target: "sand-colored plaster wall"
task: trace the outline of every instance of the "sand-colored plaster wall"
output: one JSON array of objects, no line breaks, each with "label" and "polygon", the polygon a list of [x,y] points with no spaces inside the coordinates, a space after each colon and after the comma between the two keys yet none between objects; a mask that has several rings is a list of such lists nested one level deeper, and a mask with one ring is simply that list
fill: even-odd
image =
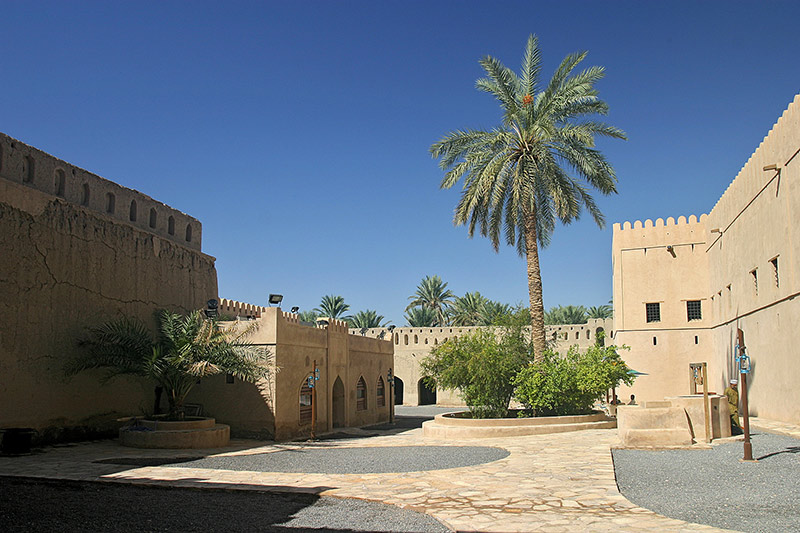
[{"label": "sand-colored plaster wall", "polygon": [[[100,372],[87,372],[65,382],[62,369],[66,360],[76,354],[76,342],[88,326],[97,325],[120,315],[139,317],[154,326],[153,312],[160,308],[186,311],[202,307],[207,298],[216,297],[217,285],[214,259],[195,250],[29,186],[6,178],[13,169],[11,153],[5,145],[0,176],[0,298],[9,308],[0,331],[0,376],[0,426],[66,427],[96,424],[100,420],[152,410],[153,387],[131,378],[116,378],[106,385],[99,385]],[[8,143],[8,137],[2,136],[0,142]]]}]

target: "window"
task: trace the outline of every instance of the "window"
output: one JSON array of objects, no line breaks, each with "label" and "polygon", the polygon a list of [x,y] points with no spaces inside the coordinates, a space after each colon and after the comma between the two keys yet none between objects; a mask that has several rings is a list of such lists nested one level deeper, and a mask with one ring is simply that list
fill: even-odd
[{"label": "window", "polygon": [[308,378],[303,381],[300,389],[299,404],[299,418],[300,424],[309,424],[312,419],[312,400],[313,402],[312,390],[308,385]]},{"label": "window", "polygon": [[109,192],[106,196],[106,212],[110,214],[114,214],[115,210],[115,196],[114,194]]},{"label": "window", "polygon": [[185,237],[186,242],[191,242],[192,240],[192,226],[189,224],[186,226]]},{"label": "window", "polygon": [[366,384],[362,376],[358,379],[356,394],[357,401],[356,410],[367,410]]},{"label": "window", "polygon": [[376,404],[379,408],[385,406],[385,389],[384,382],[381,376],[379,376],[377,383]]},{"label": "window", "polygon": [[750,273],[753,281],[754,287],[754,294],[757,295],[758,293],[758,284],[757,269],[753,269]]},{"label": "window", "polygon": [[82,194],[81,205],[83,206],[87,206],[89,205],[90,197],[90,189],[88,183],[84,183],[82,187]]},{"label": "window", "polygon": [[25,156],[24,174],[23,181],[26,183],[31,183],[34,181],[35,171],[35,163],[34,159],[30,156]]},{"label": "window", "polygon": [[55,171],[55,194],[60,197],[65,197],[65,174],[62,168]]},{"label": "window", "polygon": [[660,314],[660,303],[646,303],[646,322],[650,323],[655,322],[660,322],[661,319]]},{"label": "window", "polygon": [[169,235],[175,235],[175,220],[173,216],[168,217],[168,231]]},{"label": "window", "polygon": [[137,219],[137,205],[135,200],[132,200],[130,205],[129,218],[130,221],[135,222]]},{"label": "window", "polygon": [[657,338],[655,335],[653,338],[653,344],[654,346],[657,345]]},{"label": "window", "polygon": [[701,300],[697,300],[693,301],[686,301],[687,309],[687,320],[689,321],[702,319],[701,304]]},{"label": "window", "polygon": [[770,260],[770,264],[771,262],[774,277],[774,281],[775,285],[776,288],[780,286],[779,283],[778,256]]},{"label": "window", "polygon": [[157,224],[157,213],[155,209],[151,208],[149,216],[149,224],[150,228],[155,228]]}]

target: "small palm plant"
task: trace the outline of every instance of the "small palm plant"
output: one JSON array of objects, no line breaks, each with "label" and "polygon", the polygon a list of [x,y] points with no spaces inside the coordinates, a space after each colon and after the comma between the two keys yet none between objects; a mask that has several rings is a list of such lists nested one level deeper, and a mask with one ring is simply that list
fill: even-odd
[{"label": "small palm plant", "polygon": [[155,341],[150,331],[139,319],[121,318],[89,330],[89,336],[80,343],[85,349],[81,355],[69,362],[65,370],[68,376],[85,370],[102,368],[108,371],[102,379],[103,383],[118,375],[138,375],[152,380],[167,393],[170,419],[182,419],[184,399],[199,379],[216,374],[227,373],[251,382],[268,377],[272,371],[272,354],[266,349],[249,344],[245,340],[255,329],[257,322],[242,328],[237,325],[223,326],[217,321],[205,318],[198,310],[185,316],[162,310],[158,315],[159,337]]}]

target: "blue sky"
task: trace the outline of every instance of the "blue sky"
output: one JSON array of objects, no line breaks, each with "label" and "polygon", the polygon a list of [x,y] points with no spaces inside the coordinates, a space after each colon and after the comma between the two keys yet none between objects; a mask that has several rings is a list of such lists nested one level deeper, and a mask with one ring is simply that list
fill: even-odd
[{"label": "blue sky", "polygon": [[707,213],[800,88],[800,41],[796,36],[799,2],[397,1],[211,2],[46,2],[1,0],[0,131],[111,180],[143,192],[203,221],[203,251],[217,258],[220,296],[265,305],[269,292],[284,293],[284,307],[314,308],[324,294],[342,294],[355,312],[370,307],[400,326],[408,299],[424,275],[439,274],[457,295],[476,290],[493,299],[512,303],[528,301],[524,261],[508,246],[496,254],[486,238],[468,239],[465,228],[451,224],[459,190],[440,191],[441,172],[428,154],[429,145],[454,128],[490,128],[499,122],[499,109],[491,97],[474,89],[481,56],[492,55],[517,69],[528,34],[539,35],[546,79],[567,53],[589,50],[584,66],[603,65],[608,73],[598,86],[611,111],[607,121],[627,131],[629,141],[603,141],[600,146],[617,170],[619,195],[596,198],[609,223],[602,231],[588,218],[555,231],[552,245],[541,253],[545,305],[601,305],[611,298],[611,224],[617,221]]}]

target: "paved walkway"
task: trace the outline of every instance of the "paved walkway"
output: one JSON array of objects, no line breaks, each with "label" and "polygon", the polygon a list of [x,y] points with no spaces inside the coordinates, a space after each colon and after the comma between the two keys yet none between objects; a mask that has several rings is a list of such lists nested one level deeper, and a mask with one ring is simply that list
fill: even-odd
[{"label": "paved walkway", "polygon": [[[420,428],[405,433],[350,440],[327,441],[313,445],[326,447],[439,446],[480,445],[502,447],[511,453],[505,459],[481,465],[444,470],[405,473],[371,474],[300,474],[165,467],[129,467],[94,461],[125,457],[186,457],[210,454],[238,455],[301,448],[303,444],[264,444],[253,441],[232,441],[232,446],[223,450],[141,450],[121,447],[114,440],[53,447],[40,454],[23,457],[0,457],[0,475],[7,475],[168,485],[187,487],[223,487],[244,490],[274,490],[307,492],[346,498],[358,498],[391,504],[427,513],[458,531],[540,531],[549,532],[586,531],[649,531],[678,532],[723,530],[664,517],[630,503],[617,491],[610,449],[617,441],[616,430],[596,430],[505,439],[476,439],[456,443],[424,437]],[[764,421],[753,421],[755,427],[800,435],[800,427]]]}]

